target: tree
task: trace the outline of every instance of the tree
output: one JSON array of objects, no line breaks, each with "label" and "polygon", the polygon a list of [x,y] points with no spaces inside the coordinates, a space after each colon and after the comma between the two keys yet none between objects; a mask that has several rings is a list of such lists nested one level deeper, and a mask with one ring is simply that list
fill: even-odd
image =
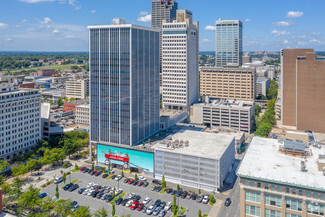
[{"label": "tree", "polygon": [[71,102],[75,100],[76,99],[72,97],[72,99],[71,97],[69,101]]},{"label": "tree", "polygon": [[59,196],[59,189],[58,184],[56,184],[56,189],[55,196],[58,200]]},{"label": "tree", "polygon": [[29,173],[30,171],[32,175],[32,171],[36,169],[37,168],[37,164],[38,164],[37,160],[33,159],[29,159],[27,162],[26,166],[27,166]]},{"label": "tree", "polygon": [[172,208],[173,211],[173,216],[176,216],[178,212],[178,208],[176,202],[176,195],[174,195],[173,198],[173,207],[172,205],[173,209]]},{"label": "tree", "polygon": [[261,106],[257,104],[255,104],[255,116],[259,116],[259,114],[261,111]]},{"label": "tree", "polygon": [[94,170],[94,164],[92,164],[92,170]]},{"label": "tree", "polygon": [[164,175],[162,176],[162,180],[161,184],[163,188],[166,188],[166,183]]},{"label": "tree", "polygon": [[54,200],[53,202],[52,198],[48,197],[44,198],[40,201],[40,207],[42,211],[43,216],[45,213],[49,213],[53,208],[54,210]]},{"label": "tree", "polygon": [[112,173],[111,172],[111,164],[109,160],[108,167],[108,174]]},{"label": "tree", "polygon": [[115,216],[115,204],[113,204],[112,207],[112,214],[111,212],[112,216]]},{"label": "tree", "polygon": [[112,198],[115,198],[115,188],[114,186],[112,193]]},{"label": "tree", "polygon": [[268,99],[276,99],[277,97],[278,89],[278,85],[276,81],[275,80],[271,80],[271,83],[269,88],[268,91],[267,95]]},{"label": "tree", "polygon": [[62,99],[63,98],[59,97],[56,102],[59,107],[60,107],[64,104]]},{"label": "tree", "polygon": [[91,216],[90,212],[89,207],[82,206],[78,208],[78,210],[77,208],[75,212],[71,213],[71,215],[69,216],[74,217],[91,217]]},{"label": "tree", "polygon": [[63,173],[62,179],[65,185],[66,179],[66,173]]},{"label": "tree", "polygon": [[0,171],[4,171],[5,170],[9,167],[9,163],[7,161],[1,160],[0,161]]},{"label": "tree", "polygon": [[39,205],[40,201],[39,194],[40,196],[40,190],[34,186],[32,185],[31,184],[23,194],[22,194],[18,200],[20,206],[34,210],[35,207]]},{"label": "tree", "polygon": [[79,168],[77,164],[75,162],[75,170],[78,170]]},{"label": "tree", "polygon": [[135,174],[134,179],[137,180],[137,174]]},{"label": "tree", "polygon": [[20,198],[20,197],[22,193],[22,188],[25,184],[23,180],[17,177],[15,177],[11,186],[11,194],[13,195],[13,199],[17,199]]},{"label": "tree", "polygon": [[210,201],[213,205],[216,201],[216,200],[213,195],[214,194],[211,194],[209,200],[210,198]]},{"label": "tree", "polygon": [[145,146],[145,142],[143,140],[142,146],[144,147]]},{"label": "tree", "polygon": [[255,135],[259,136],[264,137],[266,138],[268,135],[272,127],[272,124],[268,123],[261,123],[258,128],[255,132]]},{"label": "tree", "polygon": [[65,200],[61,199],[56,201],[54,211],[55,211],[60,214],[61,217],[68,217],[70,215],[72,206],[71,204],[71,200]]},{"label": "tree", "polygon": [[121,176],[124,177],[124,171],[122,170]]},{"label": "tree", "polygon": [[108,213],[105,209],[104,207],[98,210],[94,213],[94,217],[108,217]]},{"label": "tree", "polygon": [[151,139],[149,137],[148,141],[149,145],[151,143]]},{"label": "tree", "polygon": [[178,191],[180,187],[178,183],[177,185],[177,189]]},{"label": "tree", "polygon": [[27,173],[28,171],[28,169],[26,165],[22,164],[15,164],[17,165],[13,165],[11,168],[13,176],[19,176]]},{"label": "tree", "polygon": [[199,196],[201,193],[201,189],[198,189]]},{"label": "tree", "polygon": [[201,209],[199,209],[198,213],[198,217],[202,217]]},{"label": "tree", "polygon": [[59,161],[63,161],[65,158],[65,152],[60,148],[55,148],[51,149],[45,149],[44,155],[43,158],[43,164],[49,164],[53,163],[54,164],[58,162]]}]

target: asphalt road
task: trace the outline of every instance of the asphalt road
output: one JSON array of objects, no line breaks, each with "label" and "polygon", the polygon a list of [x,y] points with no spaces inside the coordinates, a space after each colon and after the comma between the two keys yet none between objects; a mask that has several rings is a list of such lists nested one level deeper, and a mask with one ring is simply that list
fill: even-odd
[{"label": "asphalt road", "polygon": [[[62,181],[59,185],[59,192],[60,198],[69,199],[77,201],[80,205],[89,206],[92,213],[99,209],[103,207],[108,211],[111,212],[111,206],[102,200],[92,198],[92,197],[77,194],[78,189],[73,192],[66,192],[60,188],[65,185]],[[153,201],[159,199],[166,202],[173,202],[173,196],[167,193],[163,194],[151,191],[151,184],[147,187],[140,187],[127,184],[124,183],[124,179],[119,181],[119,186],[125,193],[133,193],[137,194],[141,196],[140,203],[147,196],[153,199]],[[99,176],[97,177],[86,174],[80,172],[76,172],[72,174],[71,181],[76,179],[80,180],[76,183],[81,187],[86,187],[88,183],[93,182],[97,184],[110,186],[111,187],[118,187],[118,182],[114,180],[105,180]],[[201,209],[202,213],[209,213],[211,206],[206,204],[198,203],[195,201],[187,199],[177,198],[177,203],[179,203],[179,206],[184,207],[188,209],[186,216],[191,217],[197,216],[199,209]],[[130,214],[134,217],[142,217],[147,215],[137,210],[133,211],[126,207],[120,205],[116,207],[116,215],[120,216]],[[52,184],[41,190],[51,195],[55,195],[55,191],[56,185]],[[165,216],[171,216],[171,211],[168,211],[168,214]],[[70,177],[67,177],[67,184],[69,181]],[[153,203],[152,201],[147,205],[151,205]],[[123,197],[127,197],[127,195]]]},{"label": "asphalt road", "polygon": [[238,177],[231,191],[228,196],[231,200],[232,202],[230,206],[228,207],[225,206],[223,202],[223,204],[219,211],[218,217],[240,217],[240,192],[239,183],[239,179]]}]

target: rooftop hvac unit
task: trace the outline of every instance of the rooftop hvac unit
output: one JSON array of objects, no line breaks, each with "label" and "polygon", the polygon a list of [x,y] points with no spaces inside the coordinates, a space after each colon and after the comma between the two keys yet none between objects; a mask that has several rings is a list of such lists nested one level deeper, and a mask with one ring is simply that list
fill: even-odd
[{"label": "rooftop hvac unit", "polygon": [[306,165],[305,161],[301,161],[301,171],[304,172],[306,171]]},{"label": "rooftop hvac unit", "polygon": [[323,174],[325,177],[325,166],[323,169]]}]

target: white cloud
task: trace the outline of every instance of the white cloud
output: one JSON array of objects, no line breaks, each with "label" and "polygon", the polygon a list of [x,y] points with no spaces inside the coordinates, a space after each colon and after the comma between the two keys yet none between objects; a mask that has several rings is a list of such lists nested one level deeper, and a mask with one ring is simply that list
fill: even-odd
[{"label": "white cloud", "polygon": [[6,28],[8,25],[4,23],[0,23],[0,30],[2,28]]},{"label": "white cloud", "polygon": [[325,43],[321,41],[316,39],[312,39],[308,41],[311,43],[323,44]]},{"label": "white cloud", "polygon": [[148,15],[149,13],[150,12],[143,11],[141,13],[140,11],[140,16]]},{"label": "white cloud", "polygon": [[23,23],[27,22],[27,19],[23,19],[22,21]]},{"label": "white cloud", "polygon": [[205,30],[210,31],[215,31],[216,27],[215,29],[215,26],[213,26],[209,25],[205,27]]},{"label": "white cloud", "polygon": [[79,4],[78,4],[77,0],[69,0],[68,4],[74,7],[75,10],[77,10],[81,9],[81,5]]},{"label": "white cloud", "polygon": [[6,41],[10,42],[11,40],[12,42],[12,38],[7,38]]},{"label": "white cloud", "polygon": [[311,31],[310,34],[313,35],[320,35],[320,32]]},{"label": "white cloud", "polygon": [[292,33],[285,31],[279,31],[275,29],[272,31],[271,30],[271,34],[275,36],[285,35],[289,35]]},{"label": "white cloud", "polygon": [[206,43],[210,41],[206,38],[201,40],[202,43]]},{"label": "white cloud", "polygon": [[90,13],[96,13],[96,10],[91,10]]},{"label": "white cloud", "polygon": [[288,40],[284,40],[283,43],[284,44],[288,44],[290,42]]},{"label": "white cloud", "polygon": [[137,19],[139,22],[151,22],[151,14],[146,15],[142,16]]},{"label": "white cloud", "polygon": [[251,19],[247,19],[249,18],[245,19],[245,22],[251,22]]},{"label": "white cloud", "polygon": [[302,46],[307,45],[307,42],[301,41],[300,40],[297,44]]},{"label": "white cloud", "polygon": [[19,28],[20,28],[20,25],[17,25],[14,27]]},{"label": "white cloud", "polygon": [[275,25],[281,27],[287,27],[293,25],[293,22],[289,21],[278,21],[280,22],[276,22]]},{"label": "white cloud", "polygon": [[53,2],[57,0],[17,0],[21,2],[32,3],[47,2]]},{"label": "white cloud", "polygon": [[40,23],[44,24],[48,24],[52,23],[52,20],[50,18],[47,17],[43,18],[42,22],[41,20]]},{"label": "white cloud", "polygon": [[66,35],[65,38],[67,39],[71,39],[76,37],[72,35],[71,35]]},{"label": "white cloud", "polygon": [[286,16],[290,18],[294,18],[301,17],[304,13],[300,11],[289,11]]},{"label": "white cloud", "polygon": [[55,29],[51,32],[55,34],[57,33],[60,33],[60,30],[56,29]]}]

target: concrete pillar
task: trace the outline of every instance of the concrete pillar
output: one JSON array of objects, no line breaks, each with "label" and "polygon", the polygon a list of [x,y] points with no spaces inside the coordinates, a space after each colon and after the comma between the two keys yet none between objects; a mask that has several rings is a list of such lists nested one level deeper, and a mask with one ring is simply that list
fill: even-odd
[{"label": "concrete pillar", "polygon": [[246,206],[245,199],[245,191],[240,185],[240,217],[244,217],[246,216],[245,213],[245,204]]},{"label": "concrete pillar", "polygon": [[261,217],[265,217],[265,196],[264,192],[261,192],[261,205],[260,209],[261,213]]},{"label": "concrete pillar", "polygon": [[286,198],[283,196],[282,195],[281,202],[281,217],[286,217]]}]

